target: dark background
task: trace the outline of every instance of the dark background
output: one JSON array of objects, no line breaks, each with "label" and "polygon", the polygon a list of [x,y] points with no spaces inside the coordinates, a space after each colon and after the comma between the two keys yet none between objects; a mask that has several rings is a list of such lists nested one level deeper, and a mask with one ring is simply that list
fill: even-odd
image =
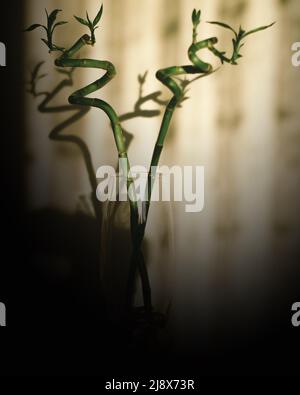
[{"label": "dark background", "polygon": [[0,301],[5,303],[7,308],[7,327],[0,330],[1,374],[17,375],[93,375],[114,378],[123,377],[129,379],[142,376],[150,378],[183,377],[199,377],[203,375],[252,375],[256,374],[285,375],[299,374],[300,340],[300,328],[292,328],[290,308],[293,302],[299,299],[299,278],[295,277],[290,291],[284,291],[272,301],[259,330],[251,331],[238,325],[238,312],[220,313],[228,331],[217,328],[211,344],[202,344],[200,333],[188,342],[194,345],[193,350],[174,352],[170,350],[134,351],[128,347],[126,333],[122,329],[109,326],[102,306],[93,302],[96,289],[87,294],[83,285],[75,279],[54,287],[37,273],[32,261],[32,238],[37,229],[26,211],[26,198],[24,176],[24,139],[22,104],[24,85],[22,74],[22,10],[24,2],[14,0],[1,5],[1,31],[0,40],[7,46],[7,67],[0,70],[1,86],[1,161],[2,167],[1,210],[1,252]]}]

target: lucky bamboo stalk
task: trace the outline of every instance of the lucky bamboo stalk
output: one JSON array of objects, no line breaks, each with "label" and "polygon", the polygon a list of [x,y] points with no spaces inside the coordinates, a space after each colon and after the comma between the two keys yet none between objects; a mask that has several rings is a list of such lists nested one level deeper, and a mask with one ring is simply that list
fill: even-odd
[{"label": "lucky bamboo stalk", "polygon": [[[193,65],[175,66],[159,70],[156,74],[157,79],[165,85],[173,94],[166,108],[158,136],[155,144],[148,176],[147,189],[146,214],[146,219],[141,230],[141,240],[139,248],[141,248],[147,222],[151,201],[151,196],[157,168],[174,113],[177,107],[185,100],[186,86],[197,79],[207,76],[215,72],[212,65],[201,60],[197,55],[198,51],[203,49],[207,49],[220,59],[221,63],[227,62],[233,65],[237,65],[237,60],[241,58],[240,50],[243,46],[242,40],[249,35],[271,27],[274,23],[269,25],[260,27],[247,32],[240,27],[238,33],[230,25],[220,22],[208,22],[230,30],[234,33],[232,56],[229,58],[225,56],[225,52],[220,51],[214,46],[218,43],[218,39],[214,37],[197,42],[197,29],[200,23],[201,11],[194,10],[192,14],[193,33],[192,38],[192,43],[188,50],[188,57]],[[182,80],[180,84],[174,79],[181,75],[193,75],[199,74],[201,75],[190,81]]]}]

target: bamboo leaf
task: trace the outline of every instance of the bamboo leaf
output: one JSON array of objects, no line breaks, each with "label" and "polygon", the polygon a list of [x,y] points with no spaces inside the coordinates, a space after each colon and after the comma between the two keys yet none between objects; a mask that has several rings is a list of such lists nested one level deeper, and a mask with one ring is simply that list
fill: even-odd
[{"label": "bamboo leaf", "polygon": [[34,24],[30,26],[26,29],[24,30],[27,32],[33,31],[34,30],[40,27],[41,27],[45,28],[46,27],[40,24]]},{"label": "bamboo leaf", "polygon": [[69,22],[63,21],[59,22],[58,22],[53,26],[52,30],[52,34],[54,31],[57,27],[68,23]]},{"label": "bamboo leaf", "polygon": [[103,3],[102,5],[99,12],[98,13],[95,18],[93,22],[93,23],[94,28],[99,22],[102,16],[103,10]]},{"label": "bamboo leaf", "polygon": [[90,19],[87,11],[86,14],[86,15],[88,23],[89,28],[92,29],[93,28],[93,24]]},{"label": "bamboo leaf", "polygon": [[63,25],[69,23],[66,21],[59,21],[61,22],[57,22],[53,27],[53,29],[58,26]]},{"label": "bamboo leaf", "polygon": [[241,26],[239,28],[238,37],[241,38],[243,37],[246,32],[247,31],[243,30]]},{"label": "bamboo leaf", "polygon": [[230,30],[235,34],[236,37],[237,35],[237,34],[235,30],[229,25],[225,23],[216,21],[209,21],[206,23],[217,25]]},{"label": "bamboo leaf", "polygon": [[199,9],[198,13],[196,9],[194,9],[192,15],[192,21],[194,26],[199,25],[200,21],[201,12]]},{"label": "bamboo leaf", "polygon": [[84,25],[89,27],[89,25],[88,21],[87,21],[82,18],[78,17],[74,15],[74,18],[80,23]]},{"label": "bamboo leaf", "polygon": [[196,14],[197,12],[195,8],[192,13],[192,21],[195,26],[196,23]]},{"label": "bamboo leaf", "polygon": [[48,17],[48,27],[51,29],[53,25],[53,24],[55,21],[58,13],[62,11],[61,9],[55,9],[55,10],[51,12],[51,13]]},{"label": "bamboo leaf", "polygon": [[276,22],[274,22],[270,24],[265,26],[259,27],[255,29],[249,31],[243,34],[243,37],[245,37],[251,34],[264,30],[273,26]]}]

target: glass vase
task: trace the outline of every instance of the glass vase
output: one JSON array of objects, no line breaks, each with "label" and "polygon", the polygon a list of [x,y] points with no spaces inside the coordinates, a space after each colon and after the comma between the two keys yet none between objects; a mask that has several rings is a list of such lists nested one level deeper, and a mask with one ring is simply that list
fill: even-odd
[{"label": "glass vase", "polygon": [[159,199],[160,191],[164,183],[164,174],[158,174],[152,179],[153,187],[152,195],[156,200],[151,202],[148,217],[146,211],[146,203],[143,199],[137,202],[138,218],[139,226],[144,227],[145,232],[141,246],[141,255],[137,254],[139,263],[136,264],[136,271],[133,276],[133,286],[132,295],[130,295],[130,279],[132,275],[133,256],[135,255],[131,229],[131,211],[129,199],[121,202],[120,195],[120,189],[126,185],[126,181],[122,175],[111,176],[108,182],[108,199],[102,203],[101,261],[100,266],[100,274],[103,294],[105,299],[108,314],[111,320],[121,322],[128,313],[128,309],[134,313],[136,320],[142,324],[145,313],[145,291],[146,284],[145,275],[148,279],[151,293],[151,317],[155,320],[162,320],[169,309],[172,297],[174,278],[174,244],[172,206],[170,199],[163,201]]}]

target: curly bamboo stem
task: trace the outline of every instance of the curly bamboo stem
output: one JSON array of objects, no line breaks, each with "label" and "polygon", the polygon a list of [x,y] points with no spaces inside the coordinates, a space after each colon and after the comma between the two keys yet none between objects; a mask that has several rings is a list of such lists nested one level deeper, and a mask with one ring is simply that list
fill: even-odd
[{"label": "curly bamboo stem", "polygon": [[[88,68],[104,69],[107,73],[99,79],[85,87],[78,90],[71,94],[68,100],[70,104],[86,106],[99,108],[105,112],[110,120],[118,153],[118,158],[126,160],[128,170],[130,167],[125,140],[119,118],[113,108],[106,101],[96,98],[88,98],[86,96],[102,88],[113,79],[116,74],[114,65],[110,62],[91,59],[71,59],[80,49],[86,45],[90,45],[92,41],[89,35],[84,35],[68,50],[63,53],[59,58],[55,60],[55,65],[59,67]],[[144,303],[149,312],[152,308],[150,283],[144,261],[141,257],[140,247],[141,243],[139,218],[137,202],[130,199],[131,217],[131,234],[133,247],[132,260],[137,264],[131,265],[139,268],[142,281]],[[128,176],[127,181],[128,189],[133,182],[132,178]]]}]

